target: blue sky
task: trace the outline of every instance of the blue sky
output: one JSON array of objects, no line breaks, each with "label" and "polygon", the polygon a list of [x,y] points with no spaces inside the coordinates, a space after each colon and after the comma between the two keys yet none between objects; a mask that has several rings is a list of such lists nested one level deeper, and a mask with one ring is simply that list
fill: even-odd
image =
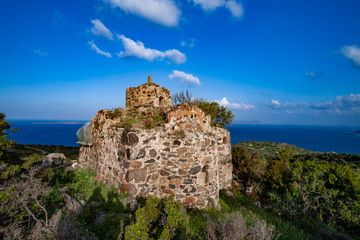
[{"label": "blue sky", "polygon": [[0,110],[13,119],[40,119],[89,120],[98,110],[124,106],[126,87],[138,85],[145,82],[148,74],[152,74],[154,81],[170,89],[172,93],[188,89],[193,95],[225,105],[235,112],[235,123],[342,125],[360,125],[360,0],[277,0],[273,1],[247,0],[177,0],[85,0],[81,1],[59,0],[35,0],[31,1],[3,0],[0,4],[0,19],[2,23],[0,38]]}]

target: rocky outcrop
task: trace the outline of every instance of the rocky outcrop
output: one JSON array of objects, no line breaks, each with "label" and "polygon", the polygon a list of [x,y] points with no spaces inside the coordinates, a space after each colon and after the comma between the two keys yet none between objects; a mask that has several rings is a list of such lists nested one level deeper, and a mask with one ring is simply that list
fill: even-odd
[{"label": "rocky outcrop", "polygon": [[232,179],[231,146],[229,132],[224,129],[210,126],[210,117],[205,115],[201,110],[194,106],[182,105],[168,112],[164,124],[149,129],[133,127],[119,127],[116,118],[109,118],[106,111],[99,111],[92,121],[92,145],[81,146],[79,162],[81,166],[96,169],[98,178],[112,185],[123,192],[127,192],[135,196],[144,196],[151,195],[162,197],[171,195],[177,200],[183,202],[186,206],[201,208],[218,205],[219,190],[230,187]]}]

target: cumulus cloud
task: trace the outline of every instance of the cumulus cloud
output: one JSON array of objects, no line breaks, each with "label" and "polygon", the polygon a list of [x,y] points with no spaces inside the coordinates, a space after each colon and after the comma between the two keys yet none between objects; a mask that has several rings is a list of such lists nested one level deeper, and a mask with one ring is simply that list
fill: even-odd
[{"label": "cumulus cloud", "polygon": [[113,35],[111,31],[98,19],[94,19],[90,21],[93,25],[91,29],[91,33],[94,35],[98,36],[102,36],[110,40],[114,39],[113,38]]},{"label": "cumulus cloud", "polygon": [[226,107],[230,109],[239,110],[251,110],[255,108],[256,107],[250,104],[241,103],[229,102],[227,98],[225,97],[224,97],[220,100],[216,100],[214,101],[218,103],[222,106]]},{"label": "cumulus cloud", "polygon": [[176,5],[174,1],[170,0],[108,0],[112,5],[121,9],[126,12],[138,15],[152,21],[162,25],[170,27],[177,26],[180,18],[181,12]]},{"label": "cumulus cloud", "polygon": [[281,105],[280,101],[276,100],[272,99],[274,100],[271,100],[271,104],[274,106],[280,106]]},{"label": "cumulus cloud", "polygon": [[230,0],[225,3],[225,7],[230,11],[233,17],[240,18],[243,14],[243,9],[242,5],[238,3],[235,1]]},{"label": "cumulus cloud", "polygon": [[183,72],[184,71],[173,70],[171,74],[169,76],[170,79],[175,79],[187,84],[192,85],[200,85],[201,83],[199,78],[191,74]]},{"label": "cumulus cloud", "polygon": [[112,57],[110,53],[102,50],[99,48],[97,46],[93,41],[89,41],[88,44],[90,45],[90,49],[94,51],[98,54],[104,56],[108,58],[111,58]]},{"label": "cumulus cloud", "polygon": [[48,52],[44,51],[40,49],[37,49],[33,50],[33,53],[40,56],[48,56]]},{"label": "cumulus cloud", "polygon": [[353,63],[360,67],[360,47],[359,47],[355,45],[348,45],[350,46],[346,46],[342,47],[341,52],[343,55],[353,61]]},{"label": "cumulus cloud", "polygon": [[121,41],[124,47],[124,51],[122,51],[117,55],[120,57],[135,57],[149,61],[159,60],[163,60],[166,59],[176,64],[181,64],[185,62],[186,62],[186,57],[183,53],[176,49],[172,49],[164,51],[161,51],[156,49],[146,48],[142,42],[140,41],[135,41],[123,35],[118,35],[119,40]]},{"label": "cumulus cloud", "polygon": [[311,110],[315,111],[331,113],[342,114],[342,113],[347,114],[360,114],[360,94],[350,94],[348,95],[338,96],[333,100],[328,101],[312,102],[297,103],[291,102],[282,103],[277,100],[271,100],[269,106],[274,109],[288,111],[311,111]]},{"label": "cumulus cloud", "polygon": [[200,5],[203,9],[207,11],[214,10],[220,7],[224,7],[228,9],[232,15],[232,16],[236,18],[240,18],[243,14],[243,9],[242,5],[238,2],[234,0],[192,0],[196,5]]}]

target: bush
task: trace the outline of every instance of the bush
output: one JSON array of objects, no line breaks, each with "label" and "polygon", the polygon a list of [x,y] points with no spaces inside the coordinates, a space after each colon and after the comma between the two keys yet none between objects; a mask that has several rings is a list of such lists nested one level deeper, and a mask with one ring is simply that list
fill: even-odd
[{"label": "bush", "polygon": [[186,212],[181,206],[181,205],[170,198],[164,200],[160,200],[156,198],[152,197],[148,197],[144,206],[136,210],[136,221],[127,227],[125,234],[125,240],[146,239],[161,239],[165,240],[172,239],[178,239],[181,235],[185,233],[186,221],[187,221]]},{"label": "bush", "polygon": [[4,157],[5,151],[10,148],[13,147],[14,143],[8,140],[7,137],[7,132],[10,128],[10,126],[6,120],[5,121],[6,116],[2,113],[0,111],[0,162],[6,160]]},{"label": "bush", "polygon": [[270,240],[275,239],[276,236],[275,227],[271,225],[267,224],[267,222],[261,219],[257,219],[254,224],[253,224],[249,230],[248,236],[247,239],[250,240]]},{"label": "bush", "polygon": [[209,102],[200,100],[195,103],[196,107],[197,106],[206,114],[210,116],[211,118],[211,124],[214,126],[220,127],[224,127],[230,124],[231,124],[232,121],[234,117],[233,113],[225,107],[220,105],[216,102]]},{"label": "bush", "polygon": [[248,229],[245,221],[241,213],[237,212],[232,212],[234,213],[227,214],[223,219],[219,219],[215,221],[209,218],[206,226],[207,239],[212,240],[240,240],[246,237],[248,233]]}]

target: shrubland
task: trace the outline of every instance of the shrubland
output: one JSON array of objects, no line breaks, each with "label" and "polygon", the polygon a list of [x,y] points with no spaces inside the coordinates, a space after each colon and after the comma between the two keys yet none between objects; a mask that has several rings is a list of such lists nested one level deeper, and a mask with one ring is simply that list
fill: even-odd
[{"label": "shrubland", "polygon": [[317,234],[319,239],[322,237],[331,239],[348,235],[355,237],[360,235],[360,156],[345,154],[311,152],[290,145],[284,144],[244,142],[232,147],[233,154],[234,174],[241,190],[264,207],[279,214],[285,219],[297,222],[310,232]]},{"label": "shrubland", "polygon": [[[89,169],[77,169],[72,166],[77,157],[79,148],[55,146],[17,145],[7,140],[6,133],[10,128],[2,116],[1,147],[0,199],[0,239],[173,239],[221,239],[225,240],[248,239],[359,239],[360,195],[360,157],[356,155],[312,152],[286,144],[251,142],[244,142],[233,146],[234,183],[233,188],[220,194],[219,208],[198,209],[187,209],[171,198],[160,199],[152,197],[136,199],[98,181],[95,172]],[[49,152],[63,152],[68,158],[59,165],[43,166],[43,159]]]}]

